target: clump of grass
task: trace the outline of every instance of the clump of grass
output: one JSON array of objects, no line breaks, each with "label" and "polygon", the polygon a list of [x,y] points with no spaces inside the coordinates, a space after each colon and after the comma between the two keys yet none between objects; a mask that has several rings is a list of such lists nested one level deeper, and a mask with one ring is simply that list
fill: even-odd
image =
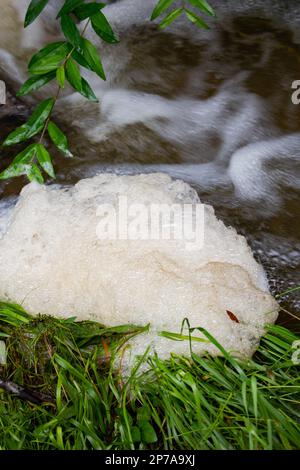
[{"label": "clump of grass", "polygon": [[[253,359],[245,361],[237,360],[223,350],[224,357],[200,357],[191,352],[189,357],[172,356],[167,362],[156,356],[140,358],[129,377],[122,377],[120,372],[112,367],[112,359],[133,335],[139,334],[144,328],[128,325],[110,328],[91,322],[78,322],[74,319],[60,320],[43,316],[32,318],[19,306],[1,303],[0,308],[0,339],[5,340],[7,351],[7,364],[1,368],[0,377],[3,389],[8,384],[18,384],[25,395],[22,400],[0,388],[0,449],[185,449],[295,449],[300,447],[300,366],[292,363],[293,343],[300,338],[281,326],[269,326]],[[150,368],[141,373],[140,365],[147,361]],[[208,333],[204,332],[210,341],[215,341]]]}]

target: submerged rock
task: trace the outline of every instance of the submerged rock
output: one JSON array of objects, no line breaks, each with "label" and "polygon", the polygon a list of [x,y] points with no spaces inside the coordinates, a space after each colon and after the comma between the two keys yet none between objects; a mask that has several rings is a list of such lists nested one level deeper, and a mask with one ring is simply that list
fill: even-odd
[{"label": "submerged rock", "polygon": [[[143,353],[149,344],[163,357],[168,357],[170,352],[189,353],[189,341],[175,341],[159,336],[160,331],[179,333],[183,319],[188,318],[191,326],[205,328],[228,350],[243,356],[251,356],[257,345],[266,323],[272,323],[277,319],[278,307],[269,292],[267,280],[262,267],[256,262],[244,237],[218,220],[211,206],[204,206],[204,242],[199,238],[191,245],[186,238],[181,239],[135,240],[106,239],[99,230],[99,222],[119,220],[119,197],[126,198],[129,207],[136,203],[135,210],[155,204],[176,205],[178,210],[186,204],[194,208],[201,203],[197,194],[188,184],[160,173],[129,176],[103,174],[81,181],[72,187],[42,186],[32,183],[24,188],[15,207],[9,211],[0,242],[0,299],[21,303],[32,314],[44,313],[60,317],[76,316],[78,320],[96,320],[109,326],[124,324],[150,325],[150,331],[132,340],[134,354]],[[211,343],[193,341],[194,352],[219,352]],[[150,216],[148,220],[139,218],[135,226],[146,230],[153,221]],[[193,336],[203,337],[200,332],[194,331]],[[191,222],[187,219],[188,229],[191,230]]]}]

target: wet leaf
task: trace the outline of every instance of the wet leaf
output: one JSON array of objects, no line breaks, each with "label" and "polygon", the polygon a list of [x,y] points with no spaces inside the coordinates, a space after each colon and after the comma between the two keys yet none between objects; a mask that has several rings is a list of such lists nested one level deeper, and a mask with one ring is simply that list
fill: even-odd
[{"label": "wet leaf", "polygon": [[205,21],[200,17],[191,11],[186,9],[185,8],[185,13],[186,15],[189,20],[200,28],[205,29],[209,29],[209,27]]},{"label": "wet leaf", "polygon": [[99,12],[100,9],[104,8],[107,5],[103,3],[102,3],[93,2],[81,5],[74,10],[74,13],[79,20],[82,21],[86,19]]},{"label": "wet leaf", "polygon": [[92,71],[92,69],[82,54],[75,50],[72,53],[72,57],[78,64],[87,69]]},{"label": "wet leaf", "polygon": [[36,144],[31,144],[25,149],[17,155],[7,169],[4,170],[0,175],[0,179],[6,179],[19,176],[28,174],[36,151]]},{"label": "wet leaf", "polygon": [[109,43],[117,43],[118,39],[115,35],[113,30],[105,16],[100,10],[99,12],[91,17],[91,23],[93,28],[97,35],[105,41]]},{"label": "wet leaf", "polygon": [[81,94],[89,100],[94,102],[98,102],[99,101],[89,84],[83,77],[82,80],[82,87]]},{"label": "wet leaf", "polygon": [[211,16],[216,16],[214,9],[212,8],[206,0],[188,0],[191,5],[198,8],[207,14]]},{"label": "wet leaf", "polygon": [[55,78],[55,72],[51,72],[44,75],[31,77],[23,84],[17,93],[17,96],[21,97],[27,94],[35,91],[39,89],[48,83],[53,79]]},{"label": "wet leaf", "polygon": [[151,16],[151,20],[153,20],[155,19],[168,9],[174,2],[174,0],[160,0],[154,9]]},{"label": "wet leaf", "polygon": [[52,141],[60,151],[61,151],[68,157],[73,157],[73,156],[69,149],[67,137],[65,135],[56,125],[56,124],[51,121],[50,121],[47,128],[48,132],[49,135]]},{"label": "wet leaf", "polygon": [[40,183],[38,184],[42,184],[44,183],[44,179],[41,172],[36,164],[32,164],[27,174],[28,179],[32,182],[33,181]]},{"label": "wet leaf", "polygon": [[42,75],[49,72],[56,70],[59,66],[61,62],[65,59],[67,55],[70,51],[72,46],[65,42],[61,42],[52,43],[46,46],[33,56],[29,63],[28,68],[29,72],[33,75]]},{"label": "wet leaf", "polygon": [[37,144],[36,149],[37,151],[36,156],[37,154],[37,159],[39,163],[42,168],[50,177],[55,178],[55,174],[50,154],[49,153],[45,147],[41,144]]},{"label": "wet leaf", "polygon": [[40,103],[35,109],[33,113],[27,123],[28,129],[28,133],[27,138],[31,138],[33,136],[38,132],[45,122],[46,120],[49,116],[52,110],[54,103],[54,98],[49,98]]},{"label": "wet leaf", "polygon": [[27,123],[26,123],[12,131],[7,137],[4,141],[2,145],[5,146],[10,146],[19,143],[28,139],[27,134],[28,136],[28,127]]},{"label": "wet leaf", "polygon": [[64,88],[65,84],[65,70],[64,66],[62,66],[58,68],[56,72],[56,78],[58,83],[61,88]]},{"label": "wet leaf", "polygon": [[69,15],[62,15],[61,18],[61,27],[64,34],[67,40],[75,47],[79,47],[81,43],[81,37],[79,32],[76,26]]},{"label": "wet leaf", "polygon": [[36,107],[33,113],[28,121],[24,124],[16,129],[11,133],[8,136],[5,140],[2,145],[7,146],[13,145],[29,139],[38,133],[42,128],[44,123],[48,117],[52,109],[54,103],[54,99],[50,98],[45,100]]},{"label": "wet leaf", "polygon": [[177,8],[177,9],[173,11],[165,17],[163,21],[159,24],[159,29],[163,29],[168,26],[174,21],[183,13],[184,9],[182,8]]},{"label": "wet leaf", "polygon": [[82,90],[82,81],[80,72],[79,68],[75,62],[71,59],[69,59],[66,64],[66,70],[67,78],[70,83],[77,91],[81,92]]},{"label": "wet leaf", "polygon": [[83,39],[82,43],[82,47],[83,55],[85,59],[91,68],[98,76],[104,80],[106,80],[106,78],[100,58],[96,47],[89,40],[85,39]]},{"label": "wet leaf", "polygon": [[79,6],[84,3],[84,0],[66,0],[63,6],[59,12],[57,16],[57,18],[61,17],[61,16],[69,13]]},{"label": "wet leaf", "polygon": [[49,0],[32,0],[27,10],[25,18],[24,25],[25,28],[31,24],[39,15],[43,10],[47,4]]}]

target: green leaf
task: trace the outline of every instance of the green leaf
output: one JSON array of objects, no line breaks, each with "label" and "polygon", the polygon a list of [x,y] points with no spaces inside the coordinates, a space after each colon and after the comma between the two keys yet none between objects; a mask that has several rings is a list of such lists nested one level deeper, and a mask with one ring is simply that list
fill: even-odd
[{"label": "green leaf", "polygon": [[0,174],[0,180],[3,180],[12,178],[28,174],[30,170],[31,166],[30,164],[14,164],[16,165],[11,165],[5,170]]},{"label": "green leaf", "polygon": [[209,342],[209,341],[199,337],[195,337],[190,335],[184,335],[181,333],[177,333],[166,331],[165,332],[164,330],[159,332],[159,336],[161,336],[170,339],[174,341],[186,341],[186,340],[190,341],[205,342]]},{"label": "green leaf", "polygon": [[35,154],[37,144],[31,144],[27,147],[15,157],[12,163],[30,163],[33,158]]},{"label": "green leaf", "polygon": [[151,16],[151,20],[154,20],[170,7],[173,2],[174,4],[174,0],[159,0],[158,4],[156,6],[153,11]]},{"label": "green leaf", "polygon": [[90,101],[94,102],[98,102],[98,99],[92,89],[88,82],[82,77],[81,78],[81,88],[76,88],[73,83],[69,80],[69,82],[75,89],[77,91],[83,96]]},{"label": "green leaf", "polygon": [[66,64],[66,72],[68,80],[73,87],[78,91],[81,92],[82,90],[82,81],[80,72],[79,68],[75,62],[71,59],[69,59]]},{"label": "green leaf", "polygon": [[72,20],[69,15],[62,15],[61,18],[61,27],[64,34],[67,40],[75,47],[79,47],[81,43],[81,37],[79,32],[76,26]]},{"label": "green leaf", "polygon": [[59,67],[60,63],[64,60],[71,49],[71,45],[65,42],[60,41],[60,42],[51,43],[34,55],[30,61],[28,67],[29,72],[33,75],[41,75],[55,70]]},{"label": "green leaf", "polygon": [[132,426],[131,429],[131,433],[132,441],[135,442],[141,442],[141,436],[140,429],[136,426]]},{"label": "green leaf", "polygon": [[83,55],[85,59],[91,68],[98,76],[104,80],[106,80],[106,78],[100,58],[97,49],[89,40],[83,38],[82,43],[82,47]]},{"label": "green leaf", "polygon": [[28,127],[27,123],[26,123],[12,131],[7,137],[4,141],[2,145],[4,147],[13,145],[21,142],[27,140],[28,131]]},{"label": "green leaf", "polygon": [[142,441],[146,444],[149,444],[157,442],[157,436],[155,431],[152,425],[147,421],[143,421],[139,423],[139,428],[141,433],[141,437]]},{"label": "green leaf", "polygon": [[188,0],[191,5],[198,8],[204,12],[211,16],[216,16],[216,14],[214,10],[209,4],[206,0]]},{"label": "green leaf", "polygon": [[92,389],[92,391],[94,387],[92,382],[90,382],[86,376],[86,371],[81,371],[79,368],[79,370],[75,367],[68,361],[66,360],[62,357],[55,353],[53,357],[53,358],[58,365],[65,370],[67,370],[70,374],[80,380],[88,389]]},{"label": "green leaf", "polygon": [[63,6],[59,12],[57,16],[57,18],[61,17],[63,15],[67,14],[71,12],[76,8],[83,3],[84,3],[84,0],[66,0]]},{"label": "green leaf", "polygon": [[97,98],[89,84],[83,77],[82,80],[82,89],[81,94],[86,98],[91,101],[95,102],[99,102],[98,98]]},{"label": "green leaf", "polygon": [[185,9],[185,13],[188,19],[200,28],[207,29],[209,29],[209,27],[204,20],[192,12],[192,11]]},{"label": "green leaf", "polygon": [[50,121],[47,128],[48,132],[49,135],[52,141],[60,151],[61,151],[68,157],[73,157],[73,156],[69,149],[67,137],[65,135],[56,125],[56,124],[51,121]]},{"label": "green leaf", "polygon": [[48,83],[53,79],[55,78],[55,72],[51,72],[49,73],[44,75],[31,77],[23,84],[17,93],[17,96],[20,97],[32,92],[33,92],[39,89]]},{"label": "green leaf", "polygon": [[44,179],[41,172],[36,164],[32,164],[27,174],[28,179],[32,182],[33,181],[35,181],[39,183],[39,184],[43,184],[44,183]]},{"label": "green leaf", "polygon": [[81,5],[74,10],[74,13],[78,19],[78,20],[82,21],[86,19],[99,12],[100,9],[104,8],[107,5],[103,3],[99,3],[94,2],[90,3]]},{"label": "green leaf", "polygon": [[255,376],[253,375],[252,374],[251,381],[251,388],[253,401],[253,405],[254,415],[257,420],[258,414],[258,399],[257,394],[258,396],[257,384],[257,380]]},{"label": "green leaf", "polygon": [[44,124],[46,120],[49,116],[52,110],[54,103],[54,98],[49,98],[40,103],[35,109],[33,113],[27,123],[28,129],[29,127],[28,134],[28,138],[29,138],[36,134],[38,130]]},{"label": "green leaf", "polygon": [[58,68],[56,72],[56,78],[58,83],[61,88],[64,88],[65,84],[65,70],[64,66],[62,66]]},{"label": "green leaf", "polygon": [[37,159],[40,165],[43,169],[50,177],[55,178],[55,174],[50,154],[47,150],[43,145],[39,143],[39,144],[36,145],[37,155]]},{"label": "green leaf", "polygon": [[159,29],[163,29],[169,25],[177,18],[183,13],[184,9],[182,8],[178,8],[174,10],[164,18],[164,19],[159,25]]},{"label": "green leaf", "polygon": [[82,54],[75,50],[72,53],[72,57],[78,64],[87,69],[92,71],[91,67],[90,66]]},{"label": "green leaf", "polygon": [[31,24],[39,15],[45,7],[47,4],[49,0],[32,0],[27,10],[25,18],[24,26],[25,28]]},{"label": "green leaf", "polygon": [[137,421],[148,421],[150,418],[151,420],[151,411],[149,406],[147,405],[143,405],[142,407],[138,409],[137,414]]},{"label": "green leaf", "polygon": [[31,144],[25,149],[17,155],[7,169],[4,170],[0,175],[0,179],[6,179],[23,175],[27,174],[29,172],[32,161],[36,151],[36,144]]},{"label": "green leaf", "polygon": [[93,28],[97,35],[105,41],[109,43],[117,43],[118,39],[115,35],[112,28],[104,15],[100,10],[99,12],[91,17],[91,23]]},{"label": "green leaf", "polygon": [[11,133],[8,136],[5,140],[2,145],[4,146],[8,146],[19,143],[23,141],[27,140],[37,134],[42,128],[44,123],[48,117],[52,109],[54,102],[54,98],[49,99],[45,100],[36,107],[33,113],[28,121],[24,124],[16,129]]}]

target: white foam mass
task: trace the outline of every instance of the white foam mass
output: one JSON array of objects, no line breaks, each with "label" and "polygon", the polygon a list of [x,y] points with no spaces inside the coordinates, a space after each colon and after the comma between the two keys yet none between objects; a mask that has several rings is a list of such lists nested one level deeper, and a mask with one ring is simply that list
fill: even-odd
[{"label": "white foam mass", "polygon": [[[194,204],[200,202],[197,193],[187,184],[180,180],[174,180],[162,173],[129,176],[124,175],[101,174],[81,181],[73,187],[45,186],[32,183],[24,188],[16,205],[9,217],[8,226],[0,242],[0,298],[20,303],[33,314],[43,313],[63,317],[76,316],[78,320],[96,320],[108,326],[124,324],[150,325],[150,332],[134,338],[132,352],[136,354],[143,353],[149,344],[163,357],[168,357],[171,351],[179,353],[189,353],[189,341],[174,341],[158,336],[161,331],[179,332],[183,319],[187,317],[192,327],[204,327],[227,349],[246,356],[252,355],[266,323],[274,322],[277,316],[277,305],[268,291],[268,285],[263,269],[255,260],[245,239],[232,228],[226,227],[215,215],[212,206],[205,206],[204,247],[196,250],[188,250],[183,240],[100,240],[95,233],[99,219],[96,214],[97,208],[101,203],[118,205],[118,196],[127,196],[129,204],[136,203]],[[218,353],[213,344],[194,342],[194,351],[198,353],[205,351]],[[227,310],[234,313],[239,323],[228,316]],[[202,336],[199,332],[193,335]]]}]

